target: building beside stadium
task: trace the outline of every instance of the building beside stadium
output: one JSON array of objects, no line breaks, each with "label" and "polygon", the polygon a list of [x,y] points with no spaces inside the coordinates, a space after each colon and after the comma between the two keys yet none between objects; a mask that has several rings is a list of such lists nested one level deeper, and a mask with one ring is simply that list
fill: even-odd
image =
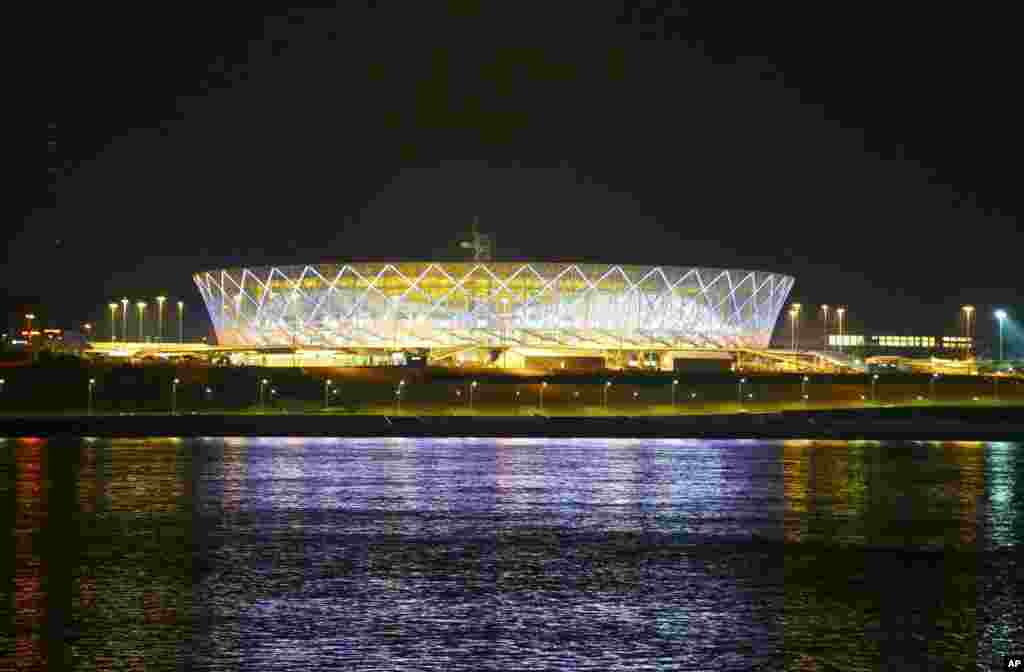
[{"label": "building beside stadium", "polygon": [[220,346],[238,347],[240,363],[269,364],[276,358],[302,356],[305,366],[322,359],[325,365],[401,364],[413,359],[438,364],[468,363],[516,368],[538,366],[584,367],[644,365],[671,370],[679,358],[714,358],[734,351],[767,349],[777,319],[795,279],[770,272],[694,267],[615,265],[519,261],[347,263],[220,269],[197,273],[193,277],[208,311]]}]

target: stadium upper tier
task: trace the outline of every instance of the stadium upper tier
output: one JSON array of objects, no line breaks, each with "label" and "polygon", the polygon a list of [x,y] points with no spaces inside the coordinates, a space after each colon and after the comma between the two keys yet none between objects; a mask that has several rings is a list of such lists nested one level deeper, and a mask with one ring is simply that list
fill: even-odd
[{"label": "stadium upper tier", "polygon": [[385,262],[324,264],[227,269],[196,273],[194,277],[214,325],[219,343],[226,345],[277,346],[301,345],[340,348],[449,348],[453,346],[648,349],[768,347],[776,320],[794,283],[793,277],[756,271],[711,268],[530,262]]}]

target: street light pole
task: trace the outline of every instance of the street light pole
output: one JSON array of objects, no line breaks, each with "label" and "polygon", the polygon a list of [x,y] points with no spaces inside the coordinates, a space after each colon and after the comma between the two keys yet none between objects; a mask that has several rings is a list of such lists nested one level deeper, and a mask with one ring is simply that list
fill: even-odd
[{"label": "street light pole", "polygon": [[796,351],[798,347],[798,325],[802,304],[798,303],[794,303],[793,306],[794,340],[794,345],[793,350]]},{"label": "street light pole", "polygon": [[843,319],[846,311],[845,307],[840,307],[836,309],[838,320],[839,343],[838,346],[841,353],[843,349]]},{"label": "street light pole", "polygon": [[974,307],[970,305],[964,305],[962,309],[964,320],[964,338],[970,338],[971,334],[971,320],[974,309]]},{"label": "street light pole", "polygon": [[118,306],[117,302],[112,302],[107,305],[110,311],[110,320],[111,340],[112,344],[116,339],[116,327],[115,316]]},{"label": "street light pole", "polygon": [[973,340],[971,332],[971,323],[974,310],[974,307],[970,305],[966,305],[962,307],[964,319],[964,336],[965,340],[964,349],[964,359],[970,359],[973,349]]},{"label": "street light pole", "polygon": [[797,310],[794,308],[790,308],[789,315],[791,323],[791,349],[795,354],[796,348],[796,324]]},{"label": "street light pole", "polygon": [[742,394],[743,385],[747,382],[746,378],[741,378],[738,382],[738,405],[742,408],[742,404],[743,392]]},{"label": "street light pole", "polygon": [[329,406],[329,389],[332,384],[332,379],[326,379],[324,385],[324,410],[327,410]]},{"label": "street light pole", "polygon": [[93,394],[95,383],[95,379],[91,377],[88,381],[88,415],[92,415],[93,411]]},{"label": "street light pole", "polygon": [[179,343],[183,343],[183,313],[184,305],[183,301],[178,300],[177,304],[178,310],[179,334]]},{"label": "street light pole", "polygon": [[174,378],[172,384],[172,398],[171,413],[172,415],[176,413],[176,391],[180,381],[178,378]]},{"label": "street light pole", "polygon": [[475,380],[470,383],[469,389],[469,408],[471,412],[473,409],[473,395],[474,391],[478,384]]},{"label": "street light pole", "polygon": [[544,390],[548,384],[546,381],[542,381],[540,386],[539,403],[540,410],[543,411],[544,407]]},{"label": "street light pole", "polygon": [[609,389],[612,384],[611,381],[605,381],[603,388],[603,396],[604,406],[607,413],[608,410],[608,395]]},{"label": "street light pole", "polygon": [[146,302],[139,301],[136,305],[138,310],[139,316],[139,343],[145,342],[144,335],[144,311],[147,306]]},{"label": "street light pole", "polygon": [[27,323],[27,333],[26,337],[27,345],[32,357],[33,363],[35,360],[35,353],[33,348],[32,333],[32,322],[35,318],[35,314],[29,313],[25,315]]},{"label": "street light pole", "polygon": [[157,342],[162,342],[163,333],[162,330],[162,313],[164,302],[166,301],[166,297],[161,295],[156,297],[158,305],[158,329],[156,339]]},{"label": "street light pole", "polygon": [[809,376],[803,375],[801,383],[801,398],[805,406],[808,400],[807,388],[807,384],[809,381]]},{"label": "street light pole", "polygon": [[269,382],[269,380],[265,378],[261,379],[259,389],[259,399],[261,413],[265,411],[265,390],[266,386]]},{"label": "street light pole", "polygon": [[121,300],[122,308],[122,340],[127,343],[128,340],[127,310],[129,301],[126,297]]},{"label": "street light pole", "polygon": [[830,306],[826,304],[822,304],[823,321],[822,325],[823,333],[823,350],[829,350],[828,337],[828,324]]},{"label": "street light pole", "polygon": [[1007,314],[1005,310],[1000,309],[995,312],[995,317],[997,318],[999,327],[999,361],[1002,362],[1004,358],[1003,339],[1003,327]]},{"label": "street light pole", "polygon": [[676,404],[676,390],[679,383],[678,379],[673,379],[671,388],[672,392],[672,407],[674,413]]},{"label": "street light pole", "polygon": [[871,397],[873,402],[877,403],[877,398],[876,387],[877,379],[879,378],[878,374],[873,374],[871,381],[871,386],[872,388],[871,393]]}]

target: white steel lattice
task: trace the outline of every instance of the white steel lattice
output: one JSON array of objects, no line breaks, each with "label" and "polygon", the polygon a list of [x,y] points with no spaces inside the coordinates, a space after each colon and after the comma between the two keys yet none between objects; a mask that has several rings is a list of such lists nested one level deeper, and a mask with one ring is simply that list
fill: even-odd
[{"label": "white steel lattice", "polygon": [[258,346],[319,346],[333,348],[434,348],[460,345],[646,349],[767,347],[778,315],[794,283],[793,277],[755,271],[685,267],[632,266],[531,262],[382,262],[229,269],[197,273],[194,278],[211,317],[220,345]]}]

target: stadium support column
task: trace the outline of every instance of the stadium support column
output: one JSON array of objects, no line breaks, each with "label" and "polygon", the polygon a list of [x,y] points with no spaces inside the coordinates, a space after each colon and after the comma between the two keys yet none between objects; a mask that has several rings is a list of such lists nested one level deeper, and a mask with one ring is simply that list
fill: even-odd
[{"label": "stadium support column", "polygon": [[623,310],[618,318],[622,321],[618,326],[618,344],[617,363],[620,368],[624,368],[624,334],[628,318],[625,310]]},{"label": "stadium support column", "polygon": [[502,343],[502,368],[507,370],[508,330],[508,311],[509,301],[507,297],[502,297],[500,301],[499,319],[500,319]]},{"label": "stadium support column", "polygon": [[398,321],[399,319],[397,297],[392,297],[392,310],[393,332],[393,350],[397,352],[398,348]]}]

